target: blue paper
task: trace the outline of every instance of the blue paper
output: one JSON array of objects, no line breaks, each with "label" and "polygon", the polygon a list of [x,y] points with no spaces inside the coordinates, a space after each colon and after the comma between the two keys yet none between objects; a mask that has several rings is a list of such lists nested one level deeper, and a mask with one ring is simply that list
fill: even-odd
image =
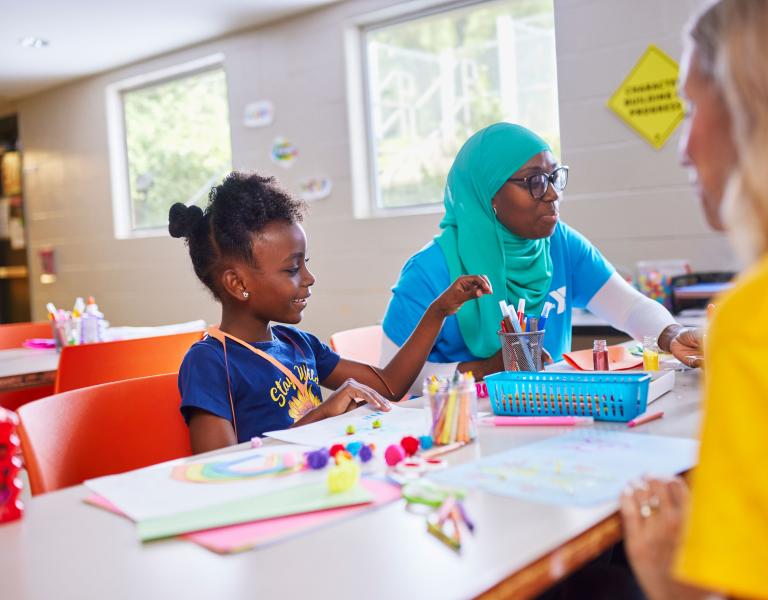
[{"label": "blue paper", "polygon": [[697,459],[699,443],[695,440],[621,432],[599,429],[580,429],[563,435],[557,436],[454,467],[430,476],[434,481],[452,486],[467,488],[478,488],[491,493],[558,505],[589,506],[617,500],[628,483],[644,475],[671,476],[693,468]]}]

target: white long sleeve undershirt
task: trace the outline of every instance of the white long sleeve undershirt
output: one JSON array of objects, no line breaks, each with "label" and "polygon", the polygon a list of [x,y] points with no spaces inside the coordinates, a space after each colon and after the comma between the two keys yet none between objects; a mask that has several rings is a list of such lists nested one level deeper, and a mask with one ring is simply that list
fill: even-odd
[{"label": "white long sleeve undershirt", "polygon": [[[636,340],[642,340],[644,336],[658,337],[668,326],[676,323],[674,317],[659,303],[648,298],[631,286],[615,272],[594,295],[587,305],[589,311],[616,329],[623,331]],[[420,395],[424,379],[433,375],[451,377],[456,370],[459,362],[442,363],[426,362],[410,390],[411,394]],[[400,347],[384,334],[382,340],[380,366],[386,365],[397,353]]]}]

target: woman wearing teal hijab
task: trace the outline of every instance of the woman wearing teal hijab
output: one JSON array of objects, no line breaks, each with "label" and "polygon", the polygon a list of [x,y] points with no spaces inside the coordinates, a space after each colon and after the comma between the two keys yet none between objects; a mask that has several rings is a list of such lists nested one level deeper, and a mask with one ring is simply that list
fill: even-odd
[{"label": "woman wearing teal hijab", "polygon": [[428,304],[457,276],[470,273],[486,274],[493,287],[493,294],[465,304],[454,317],[448,318],[428,360],[423,375],[470,371],[480,377],[503,369],[497,332],[501,318],[499,300],[515,308],[521,298],[526,301],[526,314],[539,316],[545,304],[552,305],[546,325],[544,345],[556,361],[571,348],[571,308],[586,308],[636,339],[651,335],[658,338],[660,347],[686,359],[699,352],[697,332],[681,327],[661,305],[645,297],[624,281],[597,249],[583,236],[559,220],[559,203],[568,179],[568,166],[559,166],[548,144],[533,132],[519,125],[500,122],[474,133],[460,149],[449,172],[444,195],[445,215],[440,224],[443,232],[405,263],[383,321],[384,339],[382,350],[384,360],[406,341]]}]

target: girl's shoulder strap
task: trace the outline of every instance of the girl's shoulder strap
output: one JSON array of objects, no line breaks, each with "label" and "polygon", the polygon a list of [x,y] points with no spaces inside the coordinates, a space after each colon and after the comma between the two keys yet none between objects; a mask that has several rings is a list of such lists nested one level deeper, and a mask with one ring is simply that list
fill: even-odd
[{"label": "girl's shoulder strap", "polygon": [[301,383],[295,374],[287,367],[273,356],[234,336],[228,333],[222,331],[216,327],[209,327],[207,331],[209,336],[219,341],[226,348],[226,339],[229,339],[238,344],[246,348],[255,354],[266,360],[285,375],[297,388],[300,391],[305,395],[307,394],[306,384]]}]

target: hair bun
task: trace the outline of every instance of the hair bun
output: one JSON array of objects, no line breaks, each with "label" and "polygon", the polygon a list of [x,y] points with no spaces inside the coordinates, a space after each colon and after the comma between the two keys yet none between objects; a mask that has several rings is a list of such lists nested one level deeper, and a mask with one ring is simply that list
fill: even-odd
[{"label": "hair bun", "polygon": [[203,218],[203,212],[201,208],[197,206],[187,206],[181,203],[176,203],[169,209],[169,224],[168,229],[171,236],[175,238],[185,237],[189,237]]}]

